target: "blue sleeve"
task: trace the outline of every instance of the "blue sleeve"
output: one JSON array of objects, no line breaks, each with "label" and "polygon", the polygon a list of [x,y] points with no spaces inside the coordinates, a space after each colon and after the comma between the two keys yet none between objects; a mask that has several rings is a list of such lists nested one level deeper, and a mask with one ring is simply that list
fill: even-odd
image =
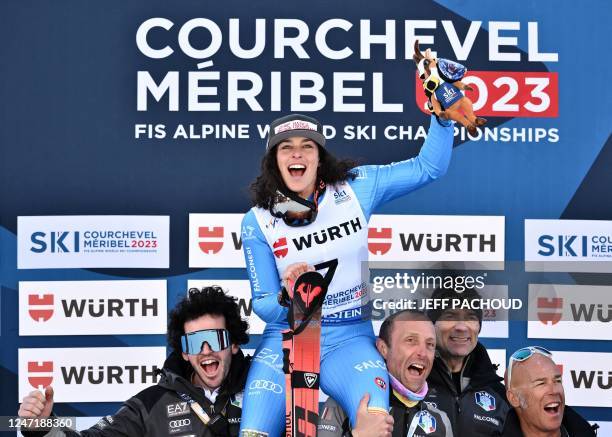
[{"label": "blue sleeve", "polygon": [[449,165],[453,144],[453,126],[449,123],[447,127],[442,125],[432,116],[427,137],[418,156],[407,160],[386,165],[370,165],[357,167],[357,178],[349,182],[357,197],[363,209],[365,215],[368,220],[373,211],[380,205],[410,192],[444,175]]},{"label": "blue sleeve", "polygon": [[247,272],[251,286],[253,309],[258,316],[267,323],[283,320],[287,314],[287,309],[279,304],[277,297],[281,287],[274,256],[257,221],[253,211],[249,211],[244,217],[242,223],[243,235],[242,240]]}]

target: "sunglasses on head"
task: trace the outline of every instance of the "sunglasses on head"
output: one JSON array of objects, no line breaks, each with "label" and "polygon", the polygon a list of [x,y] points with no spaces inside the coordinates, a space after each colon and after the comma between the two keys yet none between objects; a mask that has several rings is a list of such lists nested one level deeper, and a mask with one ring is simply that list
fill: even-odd
[{"label": "sunglasses on head", "polygon": [[508,387],[510,387],[511,378],[513,365],[516,362],[521,362],[525,361],[531,357],[535,354],[539,354],[547,357],[551,357],[552,353],[548,350],[542,347],[538,346],[529,346],[516,350],[510,357],[508,367]]},{"label": "sunglasses on head", "polygon": [[181,338],[182,351],[189,355],[198,355],[202,350],[205,343],[208,344],[211,351],[218,352],[225,349],[230,346],[230,337],[229,332],[225,329],[207,329],[205,330],[196,331],[184,334]]}]

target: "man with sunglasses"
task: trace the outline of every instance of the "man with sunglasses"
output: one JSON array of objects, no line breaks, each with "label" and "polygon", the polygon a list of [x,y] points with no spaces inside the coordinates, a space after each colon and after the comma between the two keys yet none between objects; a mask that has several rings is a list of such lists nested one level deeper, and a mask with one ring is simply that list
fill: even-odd
[{"label": "man with sunglasses", "polygon": [[434,291],[432,298],[442,301],[459,303],[455,306],[449,305],[443,309],[432,310],[428,313],[435,325],[437,341],[437,349],[433,367],[428,379],[429,391],[425,400],[448,414],[452,425],[454,435],[475,437],[486,436],[499,436],[502,431],[506,415],[510,408],[505,397],[505,388],[496,372],[497,367],[492,364],[486,349],[477,339],[482,326],[482,311],[478,309],[466,309],[462,307],[478,308],[471,304],[480,300],[480,296],[475,289],[467,289],[461,292],[451,289],[442,288]]},{"label": "man with sunglasses", "polygon": [[502,436],[507,437],[588,437],[595,436],[596,426],[592,426],[573,410],[565,405],[565,399],[562,381],[562,372],[552,359],[552,353],[540,346],[530,346],[518,350],[511,355],[506,373],[507,398],[513,408],[508,414]]},{"label": "man with sunglasses", "polygon": [[[215,436],[238,436],[242,410],[242,396],[251,357],[245,358],[238,345],[248,343],[247,322],[241,319],[236,299],[225,294],[220,287],[213,286],[201,289],[190,289],[188,296],[181,300],[169,315],[168,332],[168,341],[172,351],[164,364],[158,384],[142,391],[126,401],[116,414],[105,417],[90,429],[79,432],[68,430],[53,430],[48,436],[113,436],[156,437],[180,435]],[[32,392],[24,398],[18,413],[20,417],[34,417],[43,418],[51,415],[53,404],[53,387],[46,387],[44,394],[39,391]],[[23,431],[24,436],[45,435],[45,432]]]}]

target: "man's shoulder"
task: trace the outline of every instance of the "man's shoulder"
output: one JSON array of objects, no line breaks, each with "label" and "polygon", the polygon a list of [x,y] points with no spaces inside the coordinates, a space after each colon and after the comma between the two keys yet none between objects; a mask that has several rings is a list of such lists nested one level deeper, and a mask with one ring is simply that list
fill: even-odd
[{"label": "man's shoulder", "polygon": [[595,437],[596,435],[595,431],[590,423],[579,414],[572,408],[566,405],[564,412],[563,420],[562,424],[567,430],[570,437]]},{"label": "man's shoulder", "polygon": [[508,412],[504,422],[504,425],[502,433],[502,437],[524,437],[521,429],[519,420],[515,410],[512,407]]},{"label": "man's shoulder", "polygon": [[439,409],[435,403],[423,401],[423,405],[422,409],[425,410],[429,411],[431,414],[436,415],[440,417],[448,417],[447,413],[440,409]]},{"label": "man's shoulder", "polygon": [[163,387],[158,384],[144,389],[126,401],[126,404],[131,404],[137,406],[141,406],[149,414],[157,404],[168,399],[168,395],[175,397],[178,403],[179,398],[173,391]]}]

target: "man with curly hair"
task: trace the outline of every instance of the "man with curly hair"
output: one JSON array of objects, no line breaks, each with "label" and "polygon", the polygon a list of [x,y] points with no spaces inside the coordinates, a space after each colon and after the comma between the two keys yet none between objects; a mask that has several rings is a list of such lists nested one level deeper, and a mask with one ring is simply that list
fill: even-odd
[{"label": "man with curly hair", "polygon": [[[21,430],[26,437],[42,435],[53,436],[144,436],[151,437],[180,435],[217,436],[238,436],[242,411],[242,395],[251,358],[245,358],[239,346],[248,342],[248,323],[241,319],[236,299],[226,295],[220,287],[213,286],[200,289],[190,289],[188,295],[179,302],[169,315],[168,330],[168,343],[172,350],[161,371],[161,378],[157,385],[147,388],[125,402],[115,415],[103,417],[94,427],[78,432],[69,429],[53,430],[49,433]],[[53,404],[53,387],[45,387],[45,392],[34,391],[24,398],[18,413],[19,417],[42,418],[51,416]]]}]

